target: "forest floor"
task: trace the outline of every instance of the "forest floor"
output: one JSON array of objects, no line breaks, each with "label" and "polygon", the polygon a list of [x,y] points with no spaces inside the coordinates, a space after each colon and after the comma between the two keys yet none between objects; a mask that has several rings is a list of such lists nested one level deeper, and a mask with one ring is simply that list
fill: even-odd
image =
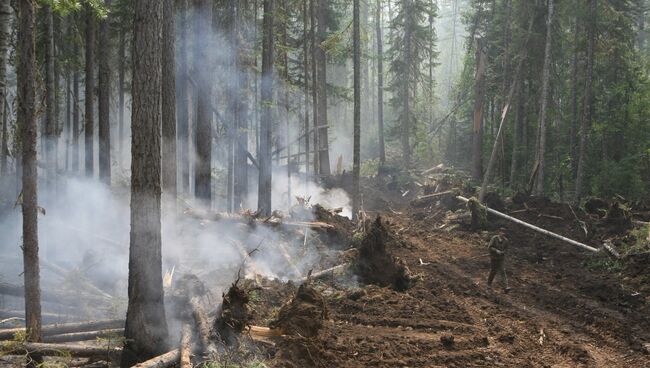
[{"label": "forest floor", "polygon": [[[389,244],[390,252],[404,261],[418,280],[404,293],[371,285],[350,289],[332,282],[321,283],[317,288],[323,291],[329,311],[329,317],[319,337],[279,346],[280,351],[274,365],[286,367],[650,367],[650,357],[647,344],[650,340],[650,290],[634,290],[644,285],[604,270],[594,270],[584,251],[507,222],[490,219],[492,228],[505,227],[512,243],[506,265],[512,289],[507,295],[497,288],[490,292],[485,288],[489,265],[486,244],[490,233],[471,232],[462,220],[455,226],[449,224],[445,211],[432,208],[412,208],[401,195],[382,194],[382,201],[374,201],[377,190],[371,188],[365,198],[367,203],[381,203],[384,219],[401,241]],[[537,209],[518,212],[520,217],[567,236],[577,236],[582,230],[567,217],[568,206],[549,203],[541,207],[538,202]],[[533,208],[533,203],[509,209]],[[642,273],[647,281],[648,269]]]}]

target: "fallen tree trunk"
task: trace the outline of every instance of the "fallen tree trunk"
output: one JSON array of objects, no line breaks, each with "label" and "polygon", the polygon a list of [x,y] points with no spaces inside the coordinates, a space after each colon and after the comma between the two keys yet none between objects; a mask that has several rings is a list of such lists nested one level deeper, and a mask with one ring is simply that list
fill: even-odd
[{"label": "fallen tree trunk", "polygon": [[[532,230],[557,239],[567,243],[581,248],[593,252],[599,252],[600,250],[596,248],[590,246],[573,240],[560,235],[541,228],[500,212],[492,209],[488,207],[484,207],[488,212],[494,215],[518,224]],[[457,196],[456,198],[466,203],[470,200],[461,196]]]},{"label": "fallen tree trunk", "polygon": [[146,361],[133,366],[132,368],[164,368],[171,367],[175,365],[179,362],[180,354],[179,349],[174,349],[174,350]]},{"label": "fallen tree trunk", "polygon": [[341,273],[350,266],[350,263],[345,263],[340,265],[339,265],[317,272],[305,277],[300,278],[295,281],[298,283],[303,283],[309,280],[314,280]]},{"label": "fallen tree trunk", "polygon": [[192,330],[189,324],[183,324],[181,336],[180,361],[180,368],[192,368],[191,360],[192,346]]},{"label": "fallen tree trunk", "polygon": [[13,341],[2,342],[2,354],[7,355],[16,355],[37,354],[41,356],[68,356],[84,358],[100,358],[114,361],[119,359],[122,349],[123,348],[110,346],[94,346],[75,344],[61,344],[39,343],[17,343]]},{"label": "fallen tree trunk", "polygon": [[74,342],[81,341],[94,340],[98,338],[105,338],[115,336],[123,336],[124,331],[123,327],[119,329],[111,329],[94,331],[60,334],[43,337],[44,342],[49,343],[53,343]]},{"label": "fallen tree trunk", "polygon": [[[42,336],[48,336],[79,332],[92,331],[108,329],[123,328],[125,323],[125,320],[105,320],[103,321],[94,321],[75,323],[44,325],[42,328]],[[12,329],[0,329],[0,340],[12,339],[16,333],[25,332],[25,328],[14,328]]]},{"label": "fallen tree trunk", "polygon": [[278,337],[283,335],[282,329],[257,326],[249,326],[249,333],[253,339],[259,338]]},{"label": "fallen tree trunk", "polygon": [[201,305],[198,297],[191,297],[190,300],[190,305],[192,310],[192,314],[197,328],[197,332],[202,349],[205,351],[209,350],[209,349],[212,344],[210,338],[210,324],[206,313]]},{"label": "fallen tree trunk", "polygon": [[448,195],[453,195],[455,191],[449,190],[451,191],[446,191],[438,193],[431,194],[417,197],[417,198],[412,201],[411,200],[411,205],[417,205],[425,203],[430,202],[440,197],[442,197]]},{"label": "fallen tree trunk", "polygon": [[217,222],[223,221],[228,222],[242,223],[250,225],[255,224],[264,224],[272,226],[282,226],[302,228],[308,228],[318,230],[331,229],[335,227],[328,223],[316,221],[310,222],[303,222],[299,221],[291,222],[283,222],[282,219],[276,217],[268,218],[257,218],[252,216],[236,214],[199,211],[188,207],[184,212],[187,215],[196,219]]}]

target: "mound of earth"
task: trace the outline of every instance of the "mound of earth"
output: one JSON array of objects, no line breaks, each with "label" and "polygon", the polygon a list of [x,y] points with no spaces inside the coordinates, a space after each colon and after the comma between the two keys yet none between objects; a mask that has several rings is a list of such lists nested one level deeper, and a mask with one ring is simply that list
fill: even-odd
[{"label": "mound of earth", "polygon": [[304,337],[316,337],[323,326],[324,321],[327,317],[327,308],[324,299],[321,294],[307,283],[301,285],[293,298],[281,308],[277,319],[270,324],[271,327],[280,329],[284,334],[293,335]]},{"label": "mound of earth", "polygon": [[338,215],[318,204],[313,207],[314,216],[316,221],[323,222],[333,226],[333,227],[322,231],[321,233],[324,237],[323,242],[326,244],[341,248],[346,248],[351,242],[351,237],[355,227],[354,223],[349,218]]},{"label": "mound of earth", "polygon": [[411,274],[406,264],[402,261],[391,254],[387,248],[401,248],[401,241],[385,225],[382,221],[381,217],[377,217],[368,230],[359,247],[359,255],[357,259],[356,270],[362,281],[367,284],[374,284],[385,287],[391,287],[398,291],[404,291],[410,288],[412,280]]},{"label": "mound of earth", "polygon": [[223,295],[223,300],[217,312],[217,317],[214,322],[213,333],[217,339],[229,346],[237,344],[239,335],[241,334],[245,327],[249,325],[252,318],[248,305],[249,301],[249,297],[247,292],[234,283],[230,288],[227,293]]}]

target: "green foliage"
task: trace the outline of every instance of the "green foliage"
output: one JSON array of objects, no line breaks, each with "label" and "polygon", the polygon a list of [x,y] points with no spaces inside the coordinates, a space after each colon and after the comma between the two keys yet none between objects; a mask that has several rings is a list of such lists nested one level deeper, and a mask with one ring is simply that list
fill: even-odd
[{"label": "green foliage", "polygon": [[85,1],[77,0],[38,0],[40,5],[47,5],[51,6],[53,10],[63,16],[65,16],[72,12],[80,12],[83,8],[84,4],[87,4],[96,16],[103,18],[108,15],[109,9],[105,5],[103,0],[83,0]]}]

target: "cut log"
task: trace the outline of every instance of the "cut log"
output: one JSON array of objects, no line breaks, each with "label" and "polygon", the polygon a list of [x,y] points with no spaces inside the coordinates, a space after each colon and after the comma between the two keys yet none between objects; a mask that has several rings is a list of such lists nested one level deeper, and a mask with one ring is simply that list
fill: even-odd
[{"label": "cut log", "polygon": [[200,303],[200,299],[197,297],[192,297],[190,300],[190,305],[192,310],[192,314],[194,321],[196,325],[199,341],[203,350],[206,351],[210,348],[212,344],[210,338],[210,325],[209,320],[206,313]]},{"label": "cut log", "polygon": [[123,336],[124,332],[123,328],[118,329],[111,329],[94,331],[82,332],[70,333],[47,336],[43,338],[44,342],[49,343],[57,343],[72,342],[94,340],[99,338],[118,337]]},{"label": "cut log", "polygon": [[7,341],[2,343],[1,353],[5,355],[14,355],[37,354],[43,356],[68,356],[84,358],[97,358],[115,361],[119,359],[122,349],[121,347],[93,345],[95,346],[76,344],[61,344],[39,343],[17,343],[13,341]]},{"label": "cut log", "polygon": [[[92,331],[108,329],[123,328],[125,324],[125,320],[105,320],[101,321],[94,321],[75,323],[44,325],[42,328],[42,336],[48,336],[70,333]],[[14,328],[12,329],[0,329],[0,340],[13,339],[16,333],[24,332],[25,328]]]},{"label": "cut log", "polygon": [[412,201],[411,200],[411,205],[414,206],[425,204],[433,201],[437,199],[438,198],[443,197],[447,195],[453,195],[454,191],[449,190],[451,191],[445,191],[438,193],[431,194],[417,197],[417,198]]},{"label": "cut log", "polygon": [[283,335],[283,331],[277,328],[273,329],[268,327],[256,326],[249,326],[249,333],[253,339],[259,338],[278,337]]},{"label": "cut log", "polygon": [[[488,207],[485,207],[488,212],[494,215],[518,224],[532,230],[557,239],[569,244],[573,245],[592,252],[599,252],[600,250],[596,248],[590,246],[573,240],[560,235],[541,228],[500,212],[492,209]],[[456,198],[466,203],[470,200],[461,196],[457,196]]]},{"label": "cut log", "polygon": [[133,366],[132,368],[166,368],[171,367],[175,365],[179,362],[180,357],[180,353],[179,349],[174,349],[174,350],[146,361]]},{"label": "cut log", "polygon": [[297,283],[303,283],[309,280],[314,280],[338,274],[340,274],[347,269],[350,265],[350,263],[346,263],[339,265],[317,272],[310,275],[296,280]]},{"label": "cut log", "polygon": [[188,324],[183,324],[181,336],[180,361],[180,368],[192,368],[191,360],[192,348],[192,327]]}]

